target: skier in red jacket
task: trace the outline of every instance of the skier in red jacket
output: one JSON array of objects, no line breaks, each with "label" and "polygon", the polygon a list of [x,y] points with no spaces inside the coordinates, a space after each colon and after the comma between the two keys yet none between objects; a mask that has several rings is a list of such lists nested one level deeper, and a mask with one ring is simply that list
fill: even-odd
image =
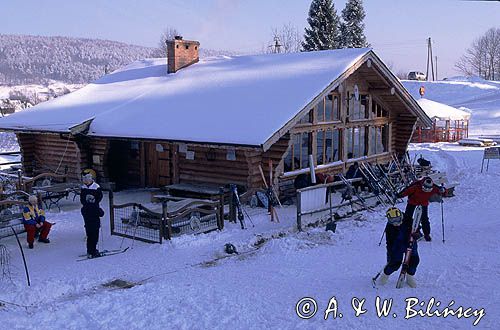
[{"label": "skier in red jacket", "polygon": [[431,178],[426,177],[421,180],[417,181],[403,190],[403,191],[399,193],[399,197],[403,197],[408,196],[408,201],[404,215],[404,220],[411,221],[415,209],[418,205],[422,206],[421,224],[424,235],[425,241],[431,241],[430,230],[430,224],[428,216],[428,210],[429,200],[434,194],[444,195],[446,191],[445,187],[440,187],[434,184]]},{"label": "skier in red jacket", "polygon": [[[428,207],[430,197],[435,194],[445,194],[446,188],[437,186],[433,183],[432,179],[427,177],[412,184],[399,193],[397,197],[403,197],[408,196],[408,201],[399,231],[393,227],[389,227],[393,232],[387,232],[387,256],[388,261],[381,275],[379,282],[382,285],[387,283],[389,276],[401,266],[407,248],[413,221],[413,215],[416,207],[420,205],[422,208],[421,221],[426,240],[430,242],[430,225],[428,217]],[[417,284],[414,277],[420,260],[418,252],[418,246],[416,241],[412,248],[410,262],[408,266],[406,279],[409,286],[415,288]]]}]

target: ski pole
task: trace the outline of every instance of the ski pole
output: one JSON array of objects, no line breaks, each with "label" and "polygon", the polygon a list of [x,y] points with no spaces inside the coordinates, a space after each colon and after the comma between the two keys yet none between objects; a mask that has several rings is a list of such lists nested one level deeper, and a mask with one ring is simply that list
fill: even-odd
[{"label": "ski pole", "polygon": [[385,227],[384,230],[380,239],[378,246],[382,246],[381,245],[385,232]]},{"label": "ski pole", "polygon": [[441,199],[441,205],[442,221],[442,242],[445,243],[445,235],[444,218],[444,213],[443,202]]}]

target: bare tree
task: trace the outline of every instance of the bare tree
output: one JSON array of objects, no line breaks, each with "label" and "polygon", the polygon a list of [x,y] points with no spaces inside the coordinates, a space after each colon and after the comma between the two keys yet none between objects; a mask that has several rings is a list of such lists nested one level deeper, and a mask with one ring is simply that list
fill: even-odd
[{"label": "bare tree", "polygon": [[473,41],[471,47],[467,49],[465,54],[458,61],[455,66],[459,71],[468,76],[476,75],[487,80],[500,80],[500,28],[491,28],[481,37]]},{"label": "bare tree", "polygon": [[157,50],[154,55],[160,57],[166,57],[167,55],[167,46],[166,42],[169,40],[173,40],[175,36],[181,35],[180,34],[180,33],[176,28],[172,27],[168,27],[164,29],[165,30],[161,33],[160,38]]},{"label": "bare tree", "polygon": [[272,40],[269,46],[263,51],[266,53],[288,53],[299,52],[301,49],[302,36],[301,35],[296,27],[290,23],[288,23],[279,28],[276,27],[272,28]]}]

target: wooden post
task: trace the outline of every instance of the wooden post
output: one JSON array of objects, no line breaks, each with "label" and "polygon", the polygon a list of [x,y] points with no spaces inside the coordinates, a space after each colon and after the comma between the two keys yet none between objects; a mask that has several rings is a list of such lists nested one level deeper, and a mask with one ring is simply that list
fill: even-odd
[{"label": "wooden post", "polygon": [[21,169],[18,169],[17,176],[18,174],[18,190],[23,190],[23,191],[25,190],[23,186],[22,178],[22,174]]},{"label": "wooden post", "polygon": [[108,196],[109,202],[109,210],[110,228],[111,234],[115,233],[114,232],[114,199],[113,190],[111,186],[110,189]]},{"label": "wooden post", "polygon": [[236,223],[236,209],[234,191],[232,183],[230,186],[229,201],[229,221],[232,222]]},{"label": "wooden post", "polygon": [[159,232],[159,243],[162,244],[163,239],[164,235],[165,217],[166,212],[165,214],[164,204],[162,202],[162,218],[160,219]]},{"label": "wooden post", "polygon": [[297,229],[300,231],[302,231],[301,214],[301,192],[299,191],[297,191],[297,225]]},{"label": "wooden post", "polygon": [[219,219],[218,224],[219,230],[223,230],[224,226],[224,190],[221,186],[219,189],[219,211],[218,209],[219,215]]},{"label": "wooden post", "polygon": [[162,209],[164,226],[166,223],[167,227],[167,239],[170,240],[171,240],[172,236],[172,232],[171,223],[168,217],[167,200],[164,200],[162,203]]}]

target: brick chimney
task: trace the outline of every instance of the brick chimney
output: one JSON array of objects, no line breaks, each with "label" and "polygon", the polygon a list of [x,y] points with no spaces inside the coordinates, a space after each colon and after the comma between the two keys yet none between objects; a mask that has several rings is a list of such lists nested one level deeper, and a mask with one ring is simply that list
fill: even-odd
[{"label": "brick chimney", "polygon": [[183,40],[181,36],[175,36],[174,40],[167,40],[167,59],[168,73],[174,73],[183,68],[195,63],[199,61],[199,41],[193,41]]}]

